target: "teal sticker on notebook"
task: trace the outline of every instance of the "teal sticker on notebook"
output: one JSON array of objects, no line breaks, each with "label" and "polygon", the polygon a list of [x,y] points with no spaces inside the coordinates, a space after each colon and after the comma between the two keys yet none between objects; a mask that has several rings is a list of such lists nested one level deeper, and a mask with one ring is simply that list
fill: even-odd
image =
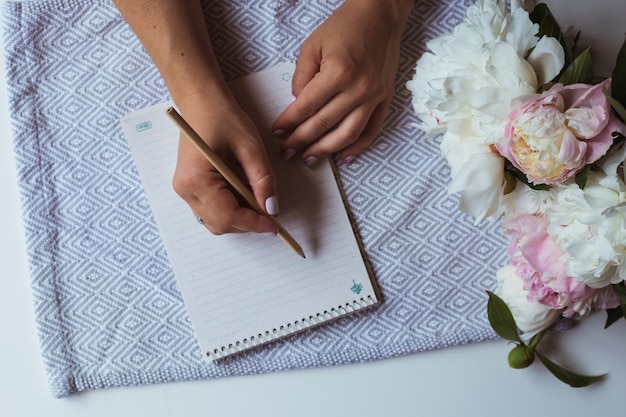
[{"label": "teal sticker on notebook", "polygon": [[363,285],[359,283],[356,283],[353,279],[353,284],[351,288],[350,288],[352,292],[357,293],[355,294],[360,294],[363,288]]},{"label": "teal sticker on notebook", "polygon": [[152,124],[151,121],[145,121],[136,125],[136,129],[138,132],[142,132],[144,131],[152,128]]}]

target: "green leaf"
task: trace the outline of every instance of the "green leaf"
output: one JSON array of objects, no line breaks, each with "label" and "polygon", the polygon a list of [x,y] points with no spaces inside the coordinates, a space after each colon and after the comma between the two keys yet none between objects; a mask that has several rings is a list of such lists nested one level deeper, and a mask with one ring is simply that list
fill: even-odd
[{"label": "green leaf", "polygon": [[534,8],[529,14],[529,17],[533,23],[535,23],[540,24],[546,15],[551,13],[550,12],[548,6],[544,3],[538,3]]},{"label": "green leaf", "polygon": [[604,328],[607,328],[623,317],[626,318],[626,287],[621,284],[613,284],[612,288],[620,301],[620,306],[613,309],[607,309],[607,317]]},{"label": "green leaf", "polygon": [[584,169],[577,173],[575,177],[575,181],[578,186],[582,191],[585,187],[587,182],[588,176],[589,170],[590,172],[591,165],[587,165]]},{"label": "green leaf", "polygon": [[575,388],[588,386],[597,382],[604,378],[606,374],[592,376],[579,374],[570,371],[556,364],[536,350],[536,354],[547,369],[557,378],[563,382]]},{"label": "green leaf", "polygon": [[623,313],[626,317],[626,288],[624,285],[618,284],[613,284],[612,287],[615,293],[618,297],[620,301],[620,305]]},{"label": "green leaf", "polygon": [[[626,39],[617,55],[615,66],[612,75],[612,89],[611,93],[612,97],[620,103],[622,107],[626,106]],[[624,121],[626,118],[620,114],[620,115]]]},{"label": "green leaf", "polygon": [[622,318],[626,318],[623,311],[621,307],[617,307],[615,308],[606,310],[607,314],[606,323],[605,321],[604,329],[608,328],[609,327],[613,324],[618,321]]},{"label": "green leaf", "polygon": [[507,171],[505,171],[505,184],[503,192],[503,195],[506,195],[514,191],[516,187],[517,183],[517,179],[511,172]]},{"label": "green leaf", "polygon": [[565,85],[568,85],[578,83],[584,83],[589,84],[593,81],[594,77],[590,48],[587,48],[568,66],[559,78],[559,82]]},{"label": "green leaf", "polygon": [[550,186],[546,184],[534,184],[530,182],[524,173],[515,167],[507,160],[505,163],[505,177],[507,173],[515,177],[515,178],[534,190],[549,190]]},{"label": "green leaf", "polygon": [[604,88],[602,90],[607,100],[611,105],[615,111],[620,117],[623,121],[626,121],[626,108],[617,100],[610,95],[608,91]]},{"label": "green leaf", "polygon": [[492,327],[497,334],[503,338],[512,341],[522,343],[518,333],[517,327],[512,314],[509,308],[503,300],[495,294],[487,290],[489,297],[487,308],[488,319]]}]

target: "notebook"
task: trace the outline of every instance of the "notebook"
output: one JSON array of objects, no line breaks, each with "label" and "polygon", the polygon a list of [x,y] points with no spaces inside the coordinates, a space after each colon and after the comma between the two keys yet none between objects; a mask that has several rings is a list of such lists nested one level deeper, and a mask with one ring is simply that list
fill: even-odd
[{"label": "notebook", "polygon": [[307,259],[297,256],[277,237],[254,234],[234,234],[215,236],[197,222],[190,208],[172,189],[171,182],[175,166],[179,131],[164,112],[174,103],[166,102],[130,113],[122,121],[123,129],[187,309],[200,347],[208,360],[216,360],[309,328],[379,303],[380,295],[350,218],[332,160],[322,160],[312,170],[296,159],[284,162],[279,155],[280,143],[269,133],[272,122],[291,101],[291,79],[294,63],[284,63],[230,82],[230,87],[239,103],[256,123],[263,138],[277,178],[280,207],[279,221],[303,248]]}]

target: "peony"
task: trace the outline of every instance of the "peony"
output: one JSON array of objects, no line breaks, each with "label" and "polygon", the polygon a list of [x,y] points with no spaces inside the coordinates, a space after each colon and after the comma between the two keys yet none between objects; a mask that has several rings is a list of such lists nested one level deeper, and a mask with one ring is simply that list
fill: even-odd
[{"label": "peony", "polygon": [[616,176],[592,171],[588,177],[586,186],[583,191],[575,184],[557,188],[553,193],[553,202],[545,210],[545,215],[549,221],[548,232],[554,240],[565,252],[563,259],[568,273],[592,288],[599,288],[623,281],[626,277],[626,206],[626,186],[623,180]]},{"label": "peony", "polygon": [[505,131],[505,138],[496,144],[498,151],[526,175],[531,182],[538,184],[560,184],[573,176],[587,165],[595,162],[606,153],[613,142],[613,131],[626,132],[626,128],[611,111],[611,107],[602,90],[610,90],[611,79],[596,85],[577,84],[565,86],[557,84],[543,94],[524,97],[519,100],[526,102],[511,112]]},{"label": "peony", "polygon": [[[417,62],[413,79],[406,84],[413,94],[412,103],[420,121],[417,127],[431,135],[443,133],[441,149],[451,168],[452,181],[449,192],[462,192],[460,208],[478,219],[497,213],[504,178],[501,157],[491,151],[490,146],[502,139],[510,102],[516,97],[535,93],[540,86],[557,75],[564,63],[564,54],[560,43],[552,38],[538,39],[537,34],[539,27],[530,20],[527,12],[515,4],[511,13],[506,12],[506,1],[482,0],[467,8],[465,20],[452,31],[430,41],[427,46],[430,51],[423,54]],[[462,178],[471,172],[475,177]]]},{"label": "peony", "polygon": [[515,266],[507,265],[499,270],[496,275],[498,283],[496,293],[507,305],[512,313],[517,326],[524,334],[522,336],[526,339],[547,328],[560,316],[560,311],[552,309],[536,301],[532,301],[527,298],[528,291],[524,289],[524,284],[521,278],[517,275]]},{"label": "peony", "polygon": [[564,262],[565,252],[551,237],[547,232],[549,224],[548,218],[544,216],[524,214],[510,219],[503,224],[505,232],[512,237],[511,243],[507,251],[517,274],[524,283],[524,289],[528,291],[527,296],[529,300],[538,302],[552,309],[563,310],[562,315],[569,318],[575,314],[584,315],[592,309],[605,308],[607,304],[617,307],[617,299],[611,290],[598,296],[597,291],[569,274]]}]

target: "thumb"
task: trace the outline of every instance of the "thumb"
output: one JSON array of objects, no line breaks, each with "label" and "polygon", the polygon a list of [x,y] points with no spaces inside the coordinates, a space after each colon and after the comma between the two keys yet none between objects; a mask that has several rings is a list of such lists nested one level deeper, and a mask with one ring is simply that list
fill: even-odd
[{"label": "thumb", "polygon": [[292,79],[292,94],[296,97],[300,94],[305,87],[314,77],[320,71],[321,54],[314,52],[317,50],[305,43],[302,47],[297,61]]}]

